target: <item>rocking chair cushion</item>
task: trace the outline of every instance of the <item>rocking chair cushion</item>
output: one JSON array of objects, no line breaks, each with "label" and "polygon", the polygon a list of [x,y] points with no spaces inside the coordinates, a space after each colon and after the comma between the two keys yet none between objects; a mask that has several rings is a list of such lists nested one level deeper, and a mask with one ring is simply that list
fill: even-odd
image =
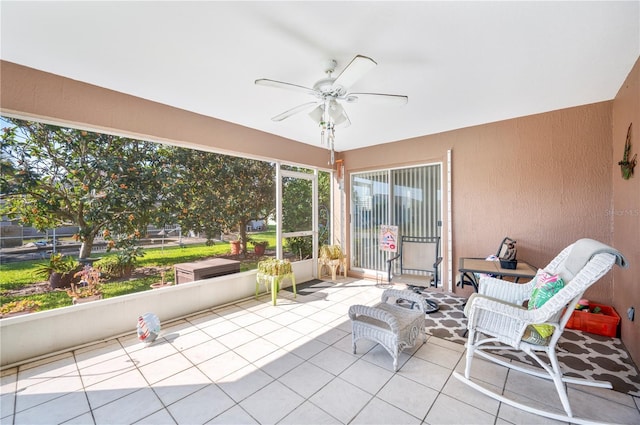
[{"label": "rocking chair cushion", "polygon": [[[541,269],[539,269],[535,277],[536,282],[533,287],[532,293],[528,303],[528,310],[534,310],[540,308],[552,297],[564,287],[564,280],[558,275],[553,275]],[[534,324],[533,327],[542,338],[547,338],[553,334],[555,328],[553,326],[544,324]]]},{"label": "rocking chair cushion", "polygon": [[543,346],[548,344],[549,340],[549,336],[542,336],[540,332],[536,329],[541,326],[548,326],[552,328],[552,334],[554,328],[549,325],[528,325],[522,337],[522,341],[537,345]]}]

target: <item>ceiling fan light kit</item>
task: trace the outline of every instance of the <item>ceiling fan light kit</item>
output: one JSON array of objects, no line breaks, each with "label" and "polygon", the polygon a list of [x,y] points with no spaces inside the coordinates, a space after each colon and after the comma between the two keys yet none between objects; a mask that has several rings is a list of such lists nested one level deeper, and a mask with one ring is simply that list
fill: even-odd
[{"label": "ceiling fan light kit", "polygon": [[268,79],[255,79],[255,84],[297,91],[315,96],[315,101],[305,103],[272,117],[272,121],[281,121],[289,117],[308,110],[313,106],[317,106],[308,115],[321,129],[321,145],[330,148],[330,165],[335,163],[334,143],[336,126],[348,127],[351,122],[341,102],[351,104],[370,99],[383,103],[398,105],[405,105],[408,100],[408,96],[377,93],[350,93],[348,89],[365,74],[378,64],[372,59],[362,55],[356,55],[335,79],[331,76],[337,67],[337,61],[332,59],[325,62],[324,66],[326,77],[317,81],[311,88],[295,84]]}]

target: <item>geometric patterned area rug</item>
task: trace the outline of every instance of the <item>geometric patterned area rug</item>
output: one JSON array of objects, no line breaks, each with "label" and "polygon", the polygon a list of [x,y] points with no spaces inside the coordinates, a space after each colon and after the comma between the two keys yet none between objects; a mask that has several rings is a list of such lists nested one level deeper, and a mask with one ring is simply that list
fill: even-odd
[{"label": "geometric patterned area rug", "polygon": [[[640,396],[640,376],[636,367],[619,338],[612,338],[566,328],[558,343],[558,349],[557,356],[563,370],[567,376],[597,380],[603,380],[611,382],[614,390],[634,396]],[[428,289],[423,292],[424,296],[439,303],[439,311],[426,315],[426,329],[428,334],[460,344],[465,344],[467,340],[465,334],[467,321],[463,313],[463,304],[467,299],[450,294],[430,291]],[[506,358],[539,367],[535,361],[522,352],[502,351],[497,350],[493,352]]]}]

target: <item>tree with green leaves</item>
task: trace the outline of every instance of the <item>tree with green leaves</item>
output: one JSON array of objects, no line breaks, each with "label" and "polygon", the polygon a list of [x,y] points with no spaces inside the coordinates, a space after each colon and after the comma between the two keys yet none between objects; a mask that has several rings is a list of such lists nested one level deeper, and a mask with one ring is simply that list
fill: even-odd
[{"label": "tree with green leaves", "polygon": [[237,233],[242,246],[242,252],[246,253],[247,236],[246,227],[253,220],[266,220],[275,211],[275,166],[267,162],[176,147],[170,150],[169,157],[174,175],[172,179],[172,190],[167,194],[163,204],[161,220],[167,223],[178,223],[182,229],[203,232],[209,241],[222,232],[232,232]]},{"label": "tree with green leaves", "polygon": [[143,234],[163,191],[170,182],[164,177],[169,169],[162,146],[154,143],[10,118],[5,120],[13,125],[4,127],[2,134],[2,175],[0,186],[3,202],[0,213],[43,231],[63,225],[76,225],[79,229],[76,239],[82,243],[79,254],[80,259],[89,258],[96,236],[103,235],[114,247],[121,237],[128,245]]}]

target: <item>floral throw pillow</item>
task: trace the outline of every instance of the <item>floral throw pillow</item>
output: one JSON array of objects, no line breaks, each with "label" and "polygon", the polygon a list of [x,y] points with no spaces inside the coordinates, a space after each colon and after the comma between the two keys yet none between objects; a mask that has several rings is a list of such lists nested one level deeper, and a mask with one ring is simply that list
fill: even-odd
[{"label": "floral throw pillow", "polygon": [[[541,307],[552,297],[563,288],[565,283],[559,275],[552,275],[543,270],[539,270],[535,278],[536,282],[528,303],[528,309],[531,310],[537,309]],[[542,325],[532,325],[542,337],[547,338],[552,334],[555,328],[551,325],[540,324]]]}]

